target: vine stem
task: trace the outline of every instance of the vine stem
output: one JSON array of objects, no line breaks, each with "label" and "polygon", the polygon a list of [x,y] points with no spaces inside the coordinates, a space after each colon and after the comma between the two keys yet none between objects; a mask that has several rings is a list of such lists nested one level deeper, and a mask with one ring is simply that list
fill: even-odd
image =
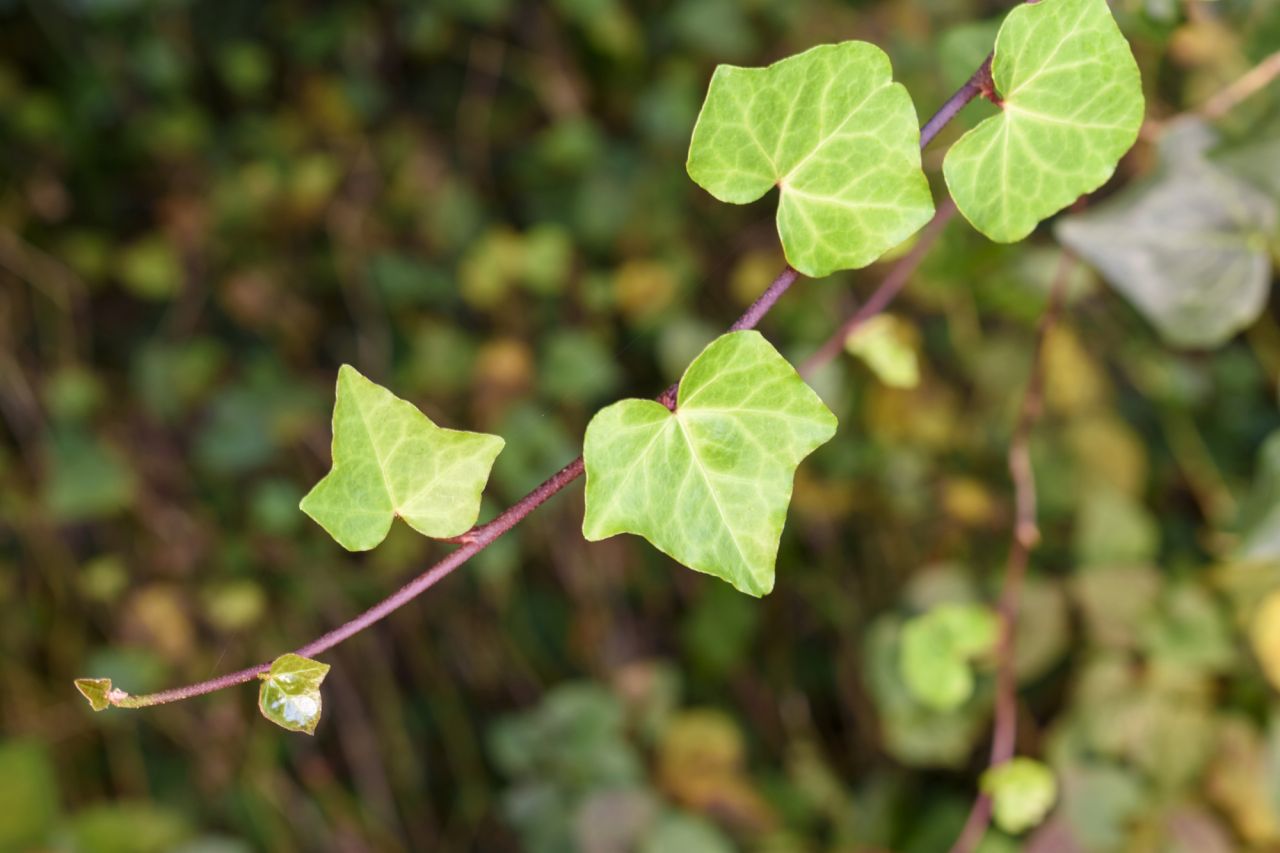
[{"label": "vine stem", "polygon": [[[378,604],[295,651],[308,658],[323,653],[388,616],[425,592],[511,529],[532,512],[584,473],[584,460],[581,455],[492,520],[448,541],[459,543],[459,547]],[[954,204],[949,200],[942,205],[913,249],[900,259],[870,300],[840,328],[855,327],[886,307],[900,291],[945,222],[954,212]],[[269,671],[270,661],[193,684],[149,694],[133,695],[114,687],[105,697],[116,708],[141,708],[184,700],[251,681]],[[957,90],[921,128],[920,147],[925,148],[965,105],[983,92],[982,81],[989,78],[990,55],[964,86]],[[730,326],[730,331],[754,329],[795,282],[800,274],[788,264],[758,299]],[[848,332],[838,334],[822,348],[801,367],[810,370],[836,357]],[[669,408],[674,408],[678,386],[673,384],[656,399]]]},{"label": "vine stem", "polygon": [[[1047,305],[1038,325],[1031,363],[1031,371],[1008,452],[1008,464],[1014,489],[1015,513],[1013,532],[1006,570],[998,606],[999,632],[995,651],[997,663],[993,733],[989,767],[999,766],[1014,758],[1017,732],[1016,634],[1021,594],[1031,552],[1040,541],[1037,513],[1037,494],[1030,452],[1031,433],[1043,410],[1043,354],[1047,338],[1063,311],[1069,275],[1075,263],[1075,257],[1065,250],[1060,257]],[[950,853],[970,853],[982,839],[989,823],[992,805],[990,796],[980,792]]]},{"label": "vine stem", "polygon": [[842,352],[849,335],[869,320],[883,311],[899,294],[956,211],[955,203],[949,197],[936,211],[933,218],[926,226],[909,252],[898,261],[871,296],[797,369],[801,375],[807,375],[829,362]]}]

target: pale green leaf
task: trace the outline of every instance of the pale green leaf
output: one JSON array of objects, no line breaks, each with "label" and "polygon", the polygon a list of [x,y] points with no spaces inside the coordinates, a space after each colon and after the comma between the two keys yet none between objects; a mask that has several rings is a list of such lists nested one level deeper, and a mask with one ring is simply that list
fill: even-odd
[{"label": "pale green leaf", "polygon": [[74,680],[75,687],[89,703],[93,711],[102,711],[111,705],[109,695],[112,690],[112,680],[108,678],[82,678]]},{"label": "pale green leaf", "polygon": [[641,535],[662,551],[692,569],[720,577],[750,595],[761,596],[773,589],[776,554],[791,494],[795,468],[804,457],[833,436],[837,420],[797,373],[758,332],[746,331],[727,334],[714,341],[688,366],[680,385],[675,413],[656,402],[631,399],[606,407],[595,416],[586,430],[584,453],[587,481],[583,535],[592,542],[625,532]]},{"label": "pale green leaf", "polygon": [[504,446],[502,437],[440,428],[414,406],[367,379],[347,364],[339,372],[333,422],[333,468],[302,500],[300,508],[327,530],[338,543],[352,552],[372,549],[384,539],[396,515],[425,536],[440,538],[456,536],[470,528],[478,518],[481,494],[495,458]]},{"label": "pale green leaf", "polygon": [[992,814],[996,825],[1006,832],[1017,835],[1041,823],[1057,799],[1057,783],[1051,770],[1039,761],[1024,757],[1016,757],[1009,761],[987,770],[981,778],[981,789],[992,797]]},{"label": "pale green leaf", "polygon": [[287,730],[313,734],[322,712],[320,686],[330,669],[330,665],[289,653],[276,658],[267,673],[259,676],[262,680],[259,697],[259,708],[265,718]]},{"label": "pale green leaf", "polygon": [[900,667],[903,680],[914,697],[923,704],[938,711],[951,711],[963,705],[973,693],[975,683],[970,661],[989,652],[996,641],[998,621],[988,607],[972,604],[949,603],[936,606],[926,613],[908,621],[902,629]]},{"label": "pale green leaf", "polygon": [[996,39],[992,72],[996,92],[1003,101],[1001,111],[964,135],[947,153],[943,169],[947,184],[960,212],[980,231],[997,242],[1014,242],[1027,236],[1039,222],[1102,185],[1112,174],[1119,159],[1134,143],[1143,117],[1144,104],[1138,68],[1127,43],[1111,16],[1106,0],[1043,0],[1020,5],[1008,14]]},{"label": "pale green leaf", "polygon": [[1126,190],[1098,207],[1063,220],[1055,229],[1059,240],[1099,270],[1108,281],[1146,317],[1169,344],[1185,347],[1218,346],[1255,321],[1264,308],[1269,288],[1271,264],[1267,249],[1268,236],[1277,227],[1277,206],[1271,198],[1205,159],[1216,139],[1211,129],[1192,119],[1169,127],[1161,144],[1162,168],[1153,180]]},{"label": "pale green leaf", "polygon": [[776,223],[786,258],[798,271],[811,276],[866,266],[916,232],[933,214],[932,197],[921,167],[918,118],[906,89],[893,81],[890,60],[878,47],[864,42],[851,41],[817,47],[764,68],[717,67],[693,133],[687,164],[689,176],[719,200],[739,204],[754,202],[776,185],[780,191]]},{"label": "pale green leaf", "polygon": [[915,329],[907,322],[893,315],[881,314],[872,318],[851,333],[845,340],[845,347],[848,352],[863,361],[885,385],[898,388],[915,388],[919,383],[919,369],[916,346],[918,336]]}]

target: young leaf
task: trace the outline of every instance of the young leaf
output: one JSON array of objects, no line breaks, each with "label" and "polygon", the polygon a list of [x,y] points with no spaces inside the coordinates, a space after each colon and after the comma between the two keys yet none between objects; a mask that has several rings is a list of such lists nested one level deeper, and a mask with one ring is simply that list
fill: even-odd
[{"label": "young leaf", "polygon": [[889,59],[878,47],[864,42],[851,41],[816,47],[763,68],[717,67],[693,133],[686,167],[691,178],[719,200],[739,204],[755,201],[776,185],[780,191],[776,222],[786,258],[798,271],[814,277],[867,265],[923,227],[933,213],[932,197],[921,167],[918,118],[906,89],[893,81]]},{"label": "young leaf", "polygon": [[76,688],[89,703],[92,709],[96,712],[102,711],[111,705],[109,695],[112,689],[112,680],[108,678],[78,678],[74,683]]},{"label": "young leaf", "polygon": [[1266,240],[1278,221],[1274,200],[1205,159],[1216,138],[1212,130],[1195,119],[1171,125],[1161,142],[1162,168],[1154,180],[1126,190],[1096,208],[1062,220],[1055,229],[1058,239],[1098,269],[1155,327],[1168,344],[1184,347],[1209,347],[1222,344],[1255,320],[1264,309],[1271,276]]},{"label": "young leaf", "polygon": [[1041,823],[1057,798],[1057,783],[1051,770],[1039,761],[1023,757],[1015,758],[985,771],[980,781],[981,789],[992,797],[992,812],[995,823],[1004,831],[1013,834],[1021,833]]},{"label": "young leaf", "polygon": [[412,528],[429,537],[446,538],[463,533],[473,525],[479,514],[480,497],[493,463],[504,444],[502,437],[440,428],[413,405],[398,398],[345,364],[340,370],[333,418],[332,469],[303,499],[299,507],[324,528],[343,547],[354,552],[372,549],[384,539],[395,516],[403,518]]},{"label": "young leaf", "polygon": [[673,414],[658,402],[630,399],[600,410],[586,429],[584,452],[587,482],[583,535],[592,542],[625,532],[641,535],[662,551],[692,569],[722,578],[741,591],[759,597],[773,588],[775,558],[791,494],[794,471],[800,461],[834,434],[837,419],[759,332],[745,331],[727,334],[714,341],[691,363],[680,383],[677,409]]},{"label": "young leaf", "polygon": [[1045,0],[1020,5],[1008,14],[997,37],[992,68],[993,83],[1002,102],[1000,114],[985,120],[955,143],[945,156],[943,172],[952,196],[963,215],[982,233],[997,242],[1014,242],[1026,237],[1042,220],[1102,185],[1111,175],[1119,159],[1134,143],[1143,117],[1144,104],[1138,68],[1127,43],[1111,16],[1106,0]]},{"label": "young leaf", "polygon": [[259,697],[259,708],[264,718],[288,730],[313,734],[320,718],[322,709],[320,686],[330,669],[330,665],[289,653],[276,658],[267,673],[259,676],[262,680]]}]

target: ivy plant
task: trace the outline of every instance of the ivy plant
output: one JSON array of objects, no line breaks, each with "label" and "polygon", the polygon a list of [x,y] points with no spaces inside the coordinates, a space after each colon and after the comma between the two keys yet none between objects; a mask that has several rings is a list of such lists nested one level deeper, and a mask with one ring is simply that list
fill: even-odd
[{"label": "ivy plant", "polygon": [[[755,328],[801,274],[815,276],[867,266],[927,227],[880,289],[805,365],[811,368],[847,349],[865,360],[889,384],[909,387],[920,381],[912,338],[881,313],[955,209],[994,242],[1021,241],[1046,219],[1106,183],[1137,136],[1145,107],[1137,65],[1104,0],[1042,0],[1013,9],[998,28],[991,56],[922,129],[909,92],[894,80],[890,60],[880,48],[857,40],[818,46],[763,68],[720,66],[713,75],[687,151],[687,174],[717,199],[736,204],[752,203],[777,187],[777,231],[788,265],[748,311],[689,364],[678,384],[655,400],[625,399],[596,412],[585,432],[583,454],[492,520],[477,526],[481,495],[504,438],[440,427],[416,407],[347,365],[339,368],[333,416],[332,468],[301,501],[301,509],[346,549],[363,552],[381,544],[397,516],[424,536],[455,541],[459,547],[378,605],[309,644],[267,663],[166,692],[132,697],[103,678],[75,682],[94,710],[170,702],[259,679],[259,709],[267,719],[291,731],[314,733],[322,712],[321,686],[330,666],[313,658],[396,610],[470,559],[579,476],[586,474],[583,536],[592,542],[624,533],[639,535],[679,563],[757,598],[771,592],[797,466],[836,433],[837,419],[786,358]],[[1260,235],[1276,226],[1271,203],[1209,204],[1229,179],[1204,164],[1206,146],[1173,134],[1164,157],[1180,178],[1141,189],[1099,211],[1065,221],[1057,231],[1062,241],[1091,261],[1174,342],[1208,343],[1224,339],[1257,314],[1265,289]],[[900,701],[955,731],[955,712],[974,695],[973,662],[1011,648],[1008,616],[978,605],[942,605],[912,621],[902,632],[898,672],[909,691]],[[982,779],[1001,827],[1015,833],[1040,821],[1057,796],[1053,774],[1034,762],[1008,755]],[[1220,289],[1233,308],[1220,326],[1193,338],[1185,330],[1186,313],[1205,299],[1167,260],[1170,241],[1192,243],[1208,239],[1221,270]],[[920,150],[979,93],[999,108],[948,150],[941,170],[952,199],[935,206]],[[1178,308],[1162,308],[1150,296],[1159,287],[1185,295]],[[1033,538],[1035,520],[1019,517],[1015,539],[1022,547]],[[1121,229],[1137,238],[1122,244],[1108,237]],[[1008,688],[1010,663],[996,677]],[[1196,198],[1196,214],[1180,210]]]}]

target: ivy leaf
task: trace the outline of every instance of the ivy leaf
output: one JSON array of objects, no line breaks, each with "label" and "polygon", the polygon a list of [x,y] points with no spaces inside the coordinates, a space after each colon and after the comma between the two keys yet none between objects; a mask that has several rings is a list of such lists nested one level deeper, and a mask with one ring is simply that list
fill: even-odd
[{"label": "ivy leaf", "polygon": [[109,695],[112,689],[112,680],[108,678],[78,678],[74,683],[76,688],[85,698],[96,713],[102,711],[111,706]]},{"label": "ivy leaf", "polygon": [[322,702],[319,688],[331,666],[293,653],[289,653],[276,658],[268,672],[260,676],[259,708],[264,718],[288,730],[313,734],[321,716]]},{"label": "ivy leaf", "polygon": [[681,380],[675,413],[656,402],[630,398],[599,411],[587,428],[584,445],[587,486],[583,534],[592,542],[625,532],[636,533],[689,568],[722,578],[741,591],[757,597],[768,593],[774,585],[774,564],[798,462],[833,436],[837,419],[774,348],[756,331],[741,331],[720,336],[692,362]]},{"label": "ivy leaf", "polygon": [[951,603],[940,605],[906,623],[902,631],[900,667],[903,680],[913,696],[923,704],[935,710],[944,712],[953,711],[968,701],[974,690],[974,679],[970,661],[989,652],[996,641],[998,622],[990,609],[980,605]]},{"label": "ivy leaf", "polygon": [[478,518],[481,494],[494,460],[505,444],[502,438],[492,435],[440,428],[414,406],[364,377],[349,364],[340,368],[333,420],[332,469],[302,500],[300,508],[324,528],[343,547],[354,552],[372,549],[384,539],[396,515],[425,536],[440,538],[455,536],[467,531]]},{"label": "ivy leaf", "polygon": [[921,165],[918,118],[905,87],[893,82],[890,60],[878,47],[864,42],[849,41],[819,46],[764,68],[717,67],[694,130],[686,167],[691,178],[718,199],[739,205],[755,201],[776,185],[780,191],[776,222],[786,258],[800,272],[815,277],[868,265],[921,228],[933,214],[933,202]]},{"label": "ivy leaf", "polygon": [[1257,319],[1265,307],[1271,266],[1266,243],[1277,222],[1276,205],[1269,197],[1208,161],[1205,154],[1217,141],[1211,129],[1193,119],[1170,126],[1161,142],[1162,168],[1152,181],[1133,187],[1093,209],[1062,220],[1055,229],[1058,239],[1090,263],[1155,326],[1167,343],[1182,347],[1212,347],[1223,343]]},{"label": "ivy leaf", "polygon": [[954,144],[944,158],[944,178],[959,209],[975,228],[996,242],[1015,242],[1027,236],[1039,222],[1107,182],[1120,158],[1135,142],[1143,116],[1144,104],[1138,68],[1127,43],[1111,16],[1106,0],[1045,0],[1020,5],[1008,14],[997,36],[992,67],[993,83],[1002,102],[1001,114],[986,119]]},{"label": "ivy leaf", "polygon": [[1011,834],[1018,834],[1041,823],[1057,798],[1057,783],[1051,770],[1039,761],[1023,757],[1016,757],[1009,761],[989,769],[982,775],[980,784],[983,791],[992,797],[992,813],[995,822],[1000,829]]}]

